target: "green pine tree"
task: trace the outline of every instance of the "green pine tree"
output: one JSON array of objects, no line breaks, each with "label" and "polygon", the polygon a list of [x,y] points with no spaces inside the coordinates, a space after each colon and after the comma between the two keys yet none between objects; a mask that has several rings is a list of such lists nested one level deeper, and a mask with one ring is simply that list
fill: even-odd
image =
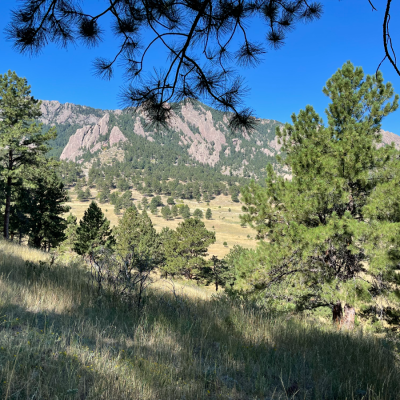
[{"label": "green pine tree", "polygon": [[207,220],[211,220],[212,218],[212,212],[210,208],[207,208],[206,212],[205,217]]},{"label": "green pine tree", "polygon": [[66,222],[67,226],[65,230],[66,239],[63,243],[63,245],[72,250],[77,237],[77,217],[71,213],[70,213],[67,218]]},{"label": "green pine tree", "polygon": [[34,173],[29,177],[30,185],[26,190],[27,207],[26,210],[29,221],[29,239],[28,243],[33,247],[47,249],[57,247],[66,237],[64,232],[67,226],[67,222],[62,216],[71,209],[64,204],[67,202],[67,192],[64,187],[56,172],[56,167],[51,161],[45,164],[40,168],[36,169]]},{"label": "green pine tree", "polygon": [[327,126],[310,105],[292,117],[292,124],[277,132],[283,143],[282,152],[287,155],[282,161],[292,173],[292,180],[286,180],[276,174],[269,165],[265,189],[253,182],[244,192],[245,213],[244,220],[257,230],[257,238],[263,240],[254,257],[247,257],[242,264],[242,281],[253,282],[249,285],[255,293],[263,289],[263,295],[273,303],[278,299],[288,299],[300,310],[321,307],[329,307],[340,314],[343,305],[350,309],[356,306],[375,315],[380,295],[393,296],[391,286],[396,280],[394,269],[399,262],[398,245],[399,219],[388,211],[386,215],[377,209],[382,206],[375,200],[382,197],[383,192],[393,197],[387,199],[386,204],[399,200],[398,190],[393,187],[395,180],[387,171],[400,169],[399,156],[393,147],[379,147],[381,140],[380,129],[382,119],[398,108],[398,99],[390,83],[384,84],[381,72],[371,76],[364,76],[363,70],[348,62],[328,80],[323,92],[332,100],[326,112],[329,121]]},{"label": "green pine tree", "polygon": [[154,228],[151,220],[144,211],[141,215],[134,207],[127,209],[114,230],[114,234],[116,242],[116,252],[123,257],[125,257],[129,254],[133,254],[137,257],[148,260],[152,268],[157,265],[162,261],[162,253],[160,239]]},{"label": "green pine tree", "polygon": [[164,243],[164,248],[166,261],[162,268],[163,272],[173,275],[182,275],[189,279],[202,279],[202,275],[203,269],[207,268],[208,261],[205,258],[209,246],[215,242],[215,233],[207,230],[203,222],[197,219],[189,218],[179,223],[177,229],[168,238]]},{"label": "green pine tree", "polygon": [[104,246],[111,247],[115,242],[109,222],[96,202],[92,201],[85,213],[77,228],[77,237],[74,246],[74,251],[80,255],[92,257],[94,251],[98,248]]},{"label": "green pine tree", "polygon": [[203,213],[202,210],[198,209],[195,209],[193,213],[193,217],[200,219],[204,218],[203,217]]},{"label": "green pine tree", "polygon": [[172,218],[174,218],[178,217],[179,213],[179,209],[178,209],[177,205],[173,205],[171,208],[171,212]]},{"label": "green pine tree", "polygon": [[164,206],[163,208],[162,206],[161,213],[164,219],[169,220],[171,217],[172,216],[170,207],[168,206]]},{"label": "green pine tree", "polygon": [[36,119],[40,117],[40,102],[32,97],[30,88],[25,78],[19,78],[15,72],[8,71],[8,73],[0,76],[0,148],[1,178],[4,183],[5,189],[4,234],[4,238],[9,239],[9,228],[11,205],[11,198],[16,182],[26,174],[28,168],[37,168],[49,148],[45,142],[56,137],[55,129],[51,129],[46,133],[42,133],[42,125],[35,122]]}]

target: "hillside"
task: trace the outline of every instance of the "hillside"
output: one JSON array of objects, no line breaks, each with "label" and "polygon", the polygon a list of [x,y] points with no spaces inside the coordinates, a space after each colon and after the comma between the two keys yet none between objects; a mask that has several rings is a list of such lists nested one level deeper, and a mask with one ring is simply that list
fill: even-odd
[{"label": "hillside", "polygon": [[209,166],[222,173],[243,176],[258,176],[268,163],[274,163],[280,147],[275,137],[275,128],[283,124],[274,120],[260,120],[256,131],[250,135],[231,132],[228,126],[227,115],[196,101],[184,101],[177,104],[168,128],[158,130],[148,125],[148,121],[140,109],[132,111],[110,110],[100,110],[68,103],[64,104],[54,101],[43,101],[42,106],[43,115],[41,119],[47,129],[52,125],[57,128],[58,138],[50,144],[54,148],[50,154],[61,159],[79,162],[87,161],[108,148],[118,144],[123,144],[122,149],[137,147],[137,143],[142,143],[144,139],[159,148],[174,153],[177,159],[181,159],[187,164]]},{"label": "hillside", "polygon": [[142,312],[106,294],[99,297],[83,263],[59,260],[52,264],[49,255],[40,251],[0,241],[0,309],[2,317],[0,341],[0,399],[43,399],[129,400],[264,399],[396,399],[400,389],[400,372],[393,343],[357,328],[352,334],[339,331],[323,320],[290,316],[279,317],[257,308],[213,297],[208,289],[158,279],[148,288]]},{"label": "hillside", "polygon": [[[276,128],[283,124],[273,119],[259,119],[257,129],[250,135],[229,130],[227,114],[216,110],[197,101],[183,101],[175,106],[173,115],[168,128],[156,129],[152,127],[141,109],[133,110],[102,110],[68,103],[62,104],[57,101],[48,101],[44,100],[41,109],[43,114],[40,120],[48,130],[51,125],[57,127],[58,137],[51,144],[52,148],[50,155],[61,159],[81,163],[100,155],[114,146],[122,148],[124,152],[120,153],[121,158],[131,149],[152,144],[156,152],[170,153],[176,161],[186,165],[209,167],[223,174],[258,178],[262,176],[266,165],[271,162],[279,172],[284,175],[288,172],[276,164],[276,157],[280,152],[280,146],[275,135]],[[400,136],[382,130],[383,143],[389,144],[393,142],[400,149]]]}]

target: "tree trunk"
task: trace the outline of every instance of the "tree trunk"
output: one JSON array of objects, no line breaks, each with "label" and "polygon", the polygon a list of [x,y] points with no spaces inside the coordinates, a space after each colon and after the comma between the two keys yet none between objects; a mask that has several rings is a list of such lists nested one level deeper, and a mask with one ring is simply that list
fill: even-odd
[{"label": "tree trunk", "polygon": [[342,307],[340,302],[337,302],[333,307],[332,311],[333,315],[333,321],[337,326],[338,329],[351,330],[354,328],[355,316],[355,308],[345,303],[344,311]]},{"label": "tree trunk", "polygon": [[35,236],[33,240],[33,246],[36,248],[40,249],[41,247],[42,242],[42,238],[39,236]]},{"label": "tree trunk", "polygon": [[355,309],[351,306],[347,304],[345,304],[344,309],[344,314],[342,320],[342,329],[351,330],[354,328],[355,316]]},{"label": "tree trunk", "polygon": [[333,307],[332,312],[333,322],[337,325],[338,329],[340,329],[343,313],[343,308],[342,310],[341,302],[337,302]]},{"label": "tree trunk", "polygon": [[9,226],[10,214],[11,196],[12,178],[8,176],[7,180],[6,189],[6,200],[4,216],[4,238],[8,240],[9,238]]}]

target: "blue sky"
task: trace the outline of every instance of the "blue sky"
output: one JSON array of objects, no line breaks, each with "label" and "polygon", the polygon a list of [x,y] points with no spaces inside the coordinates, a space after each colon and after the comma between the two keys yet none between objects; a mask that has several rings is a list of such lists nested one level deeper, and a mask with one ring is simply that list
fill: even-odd
[{"label": "blue sky", "polygon": [[[286,45],[277,51],[271,50],[265,55],[263,63],[256,68],[241,71],[250,90],[246,98],[246,105],[254,109],[258,117],[274,119],[285,122],[290,120],[290,115],[311,103],[322,116],[328,102],[321,90],[328,78],[348,59],[358,66],[362,66],[366,73],[373,74],[383,57],[382,34],[382,24],[385,0],[373,0],[378,12],[372,12],[367,0],[324,0],[324,15],[319,21],[308,24],[299,24],[293,32],[289,34]],[[52,44],[45,48],[39,56],[33,58],[15,53],[11,43],[5,40],[4,29],[10,17],[10,10],[19,3],[14,0],[1,0],[0,5],[0,74],[10,69],[16,71],[18,75],[26,77],[36,98],[66,102],[106,109],[120,108],[119,92],[124,82],[121,69],[111,81],[104,81],[93,75],[92,61],[98,56],[112,56],[115,42],[111,34],[106,34],[103,43],[97,48],[91,49],[81,46],[71,46],[67,50],[58,48]],[[395,47],[400,57],[400,2],[393,2],[391,32]],[[400,94],[400,79],[387,60],[381,67],[385,80],[393,83],[395,89]],[[383,129],[400,134],[400,109],[384,120]],[[261,41],[265,31],[261,22],[255,20],[249,29],[251,37]],[[150,54],[149,63],[158,63],[160,59],[156,51]],[[100,0],[84,0],[98,6]]]}]

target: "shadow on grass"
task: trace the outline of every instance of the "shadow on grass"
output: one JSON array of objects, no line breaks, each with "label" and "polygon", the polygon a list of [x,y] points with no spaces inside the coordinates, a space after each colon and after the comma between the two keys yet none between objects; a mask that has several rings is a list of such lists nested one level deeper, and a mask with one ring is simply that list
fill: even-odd
[{"label": "shadow on grass", "polygon": [[[400,391],[400,370],[393,351],[385,340],[355,332],[350,333],[336,332],[329,326],[320,326],[296,319],[272,318],[268,313],[217,299],[206,301],[159,291],[149,290],[144,307],[140,313],[105,297],[96,298],[83,270],[77,267],[56,267],[32,273],[15,255],[7,260],[9,266],[1,265],[3,300],[0,307],[0,314],[5,320],[1,326],[1,365],[8,365],[1,372],[3,398],[9,385],[8,398],[129,399],[199,399],[212,398],[235,399],[355,399],[395,399]],[[73,300],[56,311],[42,309],[26,300],[33,291],[39,292],[45,288],[49,297],[53,291]],[[14,364],[14,378],[10,378],[14,358],[18,359]],[[36,369],[40,363],[43,370]]]}]

